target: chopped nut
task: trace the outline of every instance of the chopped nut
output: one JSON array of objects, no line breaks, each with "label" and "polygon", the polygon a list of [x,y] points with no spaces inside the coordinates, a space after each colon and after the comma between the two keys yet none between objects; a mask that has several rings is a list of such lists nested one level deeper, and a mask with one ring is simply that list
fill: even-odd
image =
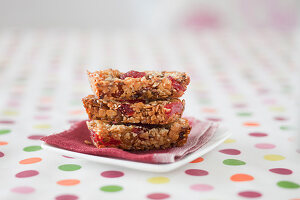
[{"label": "chopped nut", "polygon": [[93,143],[87,140],[85,140],[84,143],[90,145]]}]

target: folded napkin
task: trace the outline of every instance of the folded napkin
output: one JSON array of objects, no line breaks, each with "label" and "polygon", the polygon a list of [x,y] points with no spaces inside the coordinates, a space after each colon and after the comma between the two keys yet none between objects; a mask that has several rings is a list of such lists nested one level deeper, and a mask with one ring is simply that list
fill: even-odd
[{"label": "folded napkin", "polygon": [[196,119],[192,117],[187,117],[192,127],[191,131],[188,138],[187,142],[183,147],[178,147],[162,150],[140,151],[125,151],[120,149],[112,148],[103,148],[99,149],[92,145],[89,145],[84,142],[86,140],[91,141],[90,136],[90,132],[86,125],[86,121],[81,121],[76,123],[69,129],[60,133],[51,135],[41,138],[46,143],[53,146],[71,151],[87,154],[99,156],[110,157],[134,161],[140,162],[153,163],[171,163],[181,159],[187,155],[199,149],[211,139],[217,129],[217,124],[210,122],[203,122]]}]

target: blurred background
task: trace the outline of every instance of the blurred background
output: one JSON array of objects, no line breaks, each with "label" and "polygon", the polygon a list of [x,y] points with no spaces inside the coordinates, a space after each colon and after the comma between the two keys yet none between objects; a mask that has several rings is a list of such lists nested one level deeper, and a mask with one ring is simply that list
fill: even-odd
[{"label": "blurred background", "polygon": [[24,1],[14,0],[0,0],[0,28],[37,28],[80,29],[84,30],[89,29],[98,29],[102,31],[130,30],[135,29],[151,31],[174,30],[197,30],[242,29],[256,28],[263,29],[271,29],[283,31],[291,31],[297,28],[300,10],[299,1],[293,0],[228,0],[224,1],[214,0],[207,1],[203,0],[147,0],[143,1],[137,0],[112,0],[108,1],[102,0],[46,0],[42,1],[38,0],[28,0]]},{"label": "blurred background", "polygon": [[[197,167],[209,170],[209,176],[202,178],[188,176],[183,168],[173,176],[168,186],[155,185],[155,192],[170,194],[172,199],[182,199],[197,193],[199,199],[236,199],[242,190],[257,190],[263,199],[299,199],[299,169],[300,141],[299,132],[295,127],[300,125],[300,119],[295,116],[300,113],[300,32],[299,27],[300,1],[294,0],[134,0],[0,0],[0,163],[0,178],[0,192],[2,199],[26,199],[18,193],[28,193],[27,199],[62,199],[63,194],[73,194],[69,199],[78,199],[87,195],[94,197],[99,194],[100,184],[111,184],[112,180],[98,179],[92,181],[99,172],[110,168],[86,162],[82,160],[53,155],[46,151],[26,152],[27,147],[40,149],[40,142],[37,138],[67,129],[73,123],[87,118],[81,99],[91,93],[86,74],[87,69],[92,71],[107,68],[116,68],[123,72],[131,70],[174,70],[187,72],[191,77],[191,82],[183,98],[186,99],[185,115],[194,116],[202,120],[218,122],[228,127],[234,135],[227,140],[224,148],[242,153],[226,155],[217,151],[213,152],[198,164],[187,165],[193,168]],[[126,189],[120,193],[115,193],[113,199],[130,199],[136,193],[140,195],[140,199],[153,192],[147,180],[150,176],[125,170],[126,175],[117,183]],[[16,176],[26,167],[19,164],[30,155],[41,157],[42,163],[31,167],[41,172],[39,176],[21,180]],[[243,171],[256,178],[252,182],[236,185],[228,177]],[[57,167],[64,163],[75,163],[82,166],[81,170],[70,173],[61,173]],[[64,187],[54,183],[70,177],[78,178],[79,185],[74,187]],[[196,181],[206,180],[212,191],[190,191]],[[247,165],[230,167],[222,164],[229,158],[241,158]],[[269,168],[287,167],[288,176],[271,174]],[[112,199],[111,195],[101,199]],[[272,157],[267,160],[264,156]]]}]

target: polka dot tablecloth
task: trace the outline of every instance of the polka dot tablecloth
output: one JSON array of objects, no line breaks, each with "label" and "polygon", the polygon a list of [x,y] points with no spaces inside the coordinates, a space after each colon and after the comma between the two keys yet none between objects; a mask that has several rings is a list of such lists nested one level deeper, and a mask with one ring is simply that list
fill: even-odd
[{"label": "polka dot tablecloth", "polygon": [[[39,199],[48,200],[107,199],[121,200],[128,199],[215,199],[279,199],[300,200],[300,152],[297,140],[294,94],[293,72],[298,59],[292,47],[293,40],[288,34],[271,32],[254,32],[240,33],[226,32],[182,33],[159,35],[153,35],[136,33],[104,34],[97,32],[18,31],[0,31],[0,199],[28,200]],[[187,103],[185,114],[222,124],[230,129],[232,136],[214,150],[176,170],[166,173],[150,173],[97,163],[54,153],[41,149],[40,137],[66,129],[74,122],[87,118],[80,99],[91,93],[85,71],[112,67],[123,71],[134,70],[173,70],[186,71],[191,75],[192,81],[184,97]]]}]

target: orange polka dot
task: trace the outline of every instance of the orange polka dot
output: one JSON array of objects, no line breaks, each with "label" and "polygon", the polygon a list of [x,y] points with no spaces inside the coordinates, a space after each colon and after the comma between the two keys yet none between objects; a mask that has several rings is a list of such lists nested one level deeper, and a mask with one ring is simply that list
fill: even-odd
[{"label": "orange polka dot", "polygon": [[203,161],[204,159],[201,157],[198,158],[190,162],[191,163],[198,163]]},{"label": "orange polka dot", "polygon": [[296,141],[296,137],[292,136],[293,137],[289,137],[288,140],[288,141],[292,142]]},{"label": "orange polka dot", "polygon": [[76,185],[80,183],[80,180],[74,179],[67,179],[63,180],[57,181],[57,184],[64,186],[71,186]]},{"label": "orange polka dot", "polygon": [[82,109],[78,110],[73,110],[69,112],[70,114],[75,115],[79,115],[84,113]]},{"label": "orange polka dot", "polygon": [[34,158],[29,158],[19,161],[19,164],[32,164],[40,162],[42,159],[38,157],[32,157]]},{"label": "orange polka dot", "polygon": [[256,122],[244,122],[243,125],[246,126],[260,126],[260,124]]},{"label": "orange polka dot", "polygon": [[45,103],[52,103],[53,101],[53,99],[49,97],[42,97],[41,99],[40,97],[40,102]]},{"label": "orange polka dot", "polygon": [[246,174],[234,174],[236,175],[232,175],[230,178],[231,180],[236,182],[249,181],[253,180],[254,178],[253,176]]},{"label": "orange polka dot", "polygon": [[203,107],[202,112],[211,113],[216,113],[216,109],[210,108],[204,108]]},{"label": "orange polka dot", "polygon": [[2,141],[0,141],[0,146],[3,146],[8,144],[8,142]]}]

